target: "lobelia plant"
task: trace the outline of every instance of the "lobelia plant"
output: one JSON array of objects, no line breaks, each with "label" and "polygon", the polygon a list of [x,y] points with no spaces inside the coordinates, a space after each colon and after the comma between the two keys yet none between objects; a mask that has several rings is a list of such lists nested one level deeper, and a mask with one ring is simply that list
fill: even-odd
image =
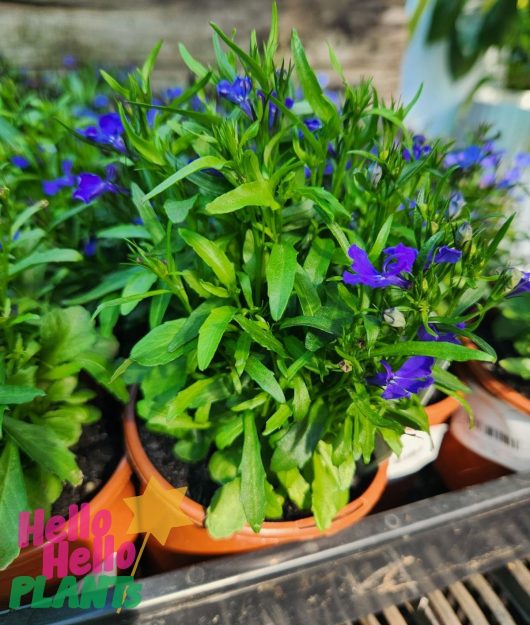
[{"label": "lobelia plant", "polygon": [[[383,104],[370,83],[349,86],[332,51],[331,61],[344,82],[340,96],[322,91],[295,30],[291,39],[292,64],[275,64],[279,24],[274,6],[271,33],[263,47],[252,34],[248,53],[213,24],[216,65],[207,69],[181,46],[182,57],[198,81],[168,105],[153,105],[148,79],[158,48],[125,86],[106,74],[106,79],[124,101],[119,105],[126,149],[136,171],[130,194],[151,238],[131,243],[132,261],[142,269],[144,278],[116,299],[99,304],[97,311],[149,302],[149,330],[135,345],[117,373],[141,385],[137,411],[150,430],[175,438],[174,454],[185,463],[207,463],[210,476],[219,486],[208,508],[207,527],[214,537],[228,536],[247,523],[257,532],[265,519],[282,519],[285,501],[314,516],[318,527],[325,529],[348,500],[355,469],[399,449],[404,428],[429,429],[421,398],[432,386],[456,398],[465,387],[445,368],[450,361],[495,360],[494,350],[472,332],[484,316],[506,294],[509,272],[488,276],[485,268],[510,225],[495,208],[508,191],[497,188],[494,194],[472,181],[464,189],[462,164],[452,163],[448,147],[410,136],[403,121],[410,107]],[[460,344],[458,336],[470,338],[481,348],[478,352]],[[490,206],[489,220],[477,216],[477,205]],[[491,288],[488,301],[481,301],[485,283]]]},{"label": "lobelia plant", "polygon": [[[41,179],[46,175],[35,170],[47,169],[50,165],[43,152],[24,151],[27,157],[15,152],[19,148],[28,148],[36,138],[51,142],[56,130],[44,128],[38,110],[43,103],[33,102],[31,115],[23,104],[17,121],[10,110],[9,96],[15,96],[14,84],[8,80],[1,82],[2,101],[0,131],[5,141],[0,149],[0,405],[0,569],[4,569],[19,554],[18,537],[19,512],[43,508],[49,515],[66,482],[79,486],[83,477],[71,449],[79,440],[83,426],[100,419],[100,411],[93,402],[97,394],[81,376],[87,374],[123,402],[127,400],[126,388],[121,380],[111,382],[111,364],[118,346],[111,333],[98,330],[88,311],[79,306],[60,307],[58,290],[64,279],[72,275],[67,265],[82,262],[83,256],[78,250],[63,246],[68,239],[67,232],[54,228],[61,223],[58,210],[52,211],[41,193],[52,196],[51,183]],[[64,178],[56,187],[64,187],[71,172],[64,166]],[[23,135],[25,127],[31,127],[31,131]]]}]

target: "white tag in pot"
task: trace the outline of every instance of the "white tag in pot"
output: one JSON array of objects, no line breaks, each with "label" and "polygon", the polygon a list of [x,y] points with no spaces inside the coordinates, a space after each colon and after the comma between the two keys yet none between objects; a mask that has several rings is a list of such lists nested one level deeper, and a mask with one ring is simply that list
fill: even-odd
[{"label": "white tag in pot", "polygon": [[403,448],[401,455],[398,457],[394,454],[390,457],[388,469],[388,479],[399,479],[415,473],[431,462],[435,460],[438,455],[442,440],[448,426],[444,424],[431,426],[430,430],[430,434],[421,431],[411,430],[410,434],[406,434],[401,437]]},{"label": "white tag in pot", "polygon": [[468,415],[462,408],[457,411],[451,421],[450,430],[454,437],[464,446],[483,457],[506,467],[514,471],[525,471],[530,469],[530,416],[518,410],[509,404],[495,397],[476,384],[469,384],[473,391],[468,400],[473,410],[475,422],[475,426],[470,428]]}]

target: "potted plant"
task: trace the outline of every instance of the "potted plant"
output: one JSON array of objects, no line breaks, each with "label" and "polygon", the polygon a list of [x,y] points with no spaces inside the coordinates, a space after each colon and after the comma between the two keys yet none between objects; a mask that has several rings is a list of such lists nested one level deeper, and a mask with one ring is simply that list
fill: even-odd
[{"label": "potted plant", "polygon": [[[125,541],[130,515],[121,498],[134,494],[130,467],[123,456],[119,420],[119,403],[127,400],[127,392],[122,380],[110,381],[117,342],[108,331],[97,327],[89,312],[80,306],[60,306],[60,287],[71,274],[67,264],[81,264],[84,257],[80,250],[64,246],[69,234],[60,225],[66,223],[42,196],[66,186],[67,172],[61,182],[47,180],[55,159],[48,156],[47,148],[58,138],[56,127],[50,123],[53,116],[39,97],[13,76],[1,83],[2,185],[0,192],[0,334],[1,389],[0,446],[0,603],[8,599],[12,579],[21,575],[41,575],[43,546],[30,546],[20,549],[18,527],[20,513],[42,510],[46,521],[52,515],[69,516],[69,506],[89,501],[91,518],[103,509],[110,511],[112,522],[111,531],[117,543]],[[56,109],[48,102],[48,107],[66,116],[68,94],[61,91]],[[74,226],[69,233],[70,243],[76,240]],[[84,281],[78,273],[79,291]],[[114,410],[114,415],[101,414]],[[93,546],[90,538],[84,543]]]},{"label": "potted plant", "polygon": [[[433,385],[461,402],[462,383],[445,368],[450,361],[494,360],[493,351],[472,331],[506,291],[508,274],[486,275],[486,267],[509,226],[493,211],[488,223],[476,221],[476,203],[495,204],[476,185],[467,199],[455,198],[454,168],[447,164],[448,148],[408,134],[404,121],[409,107],[384,104],[368,82],[354,88],[345,81],[338,108],[322,91],[295,30],[292,35],[292,64],[274,62],[279,33],[275,7],[269,40],[261,47],[253,33],[248,52],[214,25],[215,66],[207,69],[181,46],[181,55],[197,81],[166,104],[155,103],[148,80],[159,48],[124,84],[104,73],[118,100],[126,154],[132,165],[130,195],[149,236],[130,243],[132,263],[142,270],[142,279],[115,298],[102,302],[93,294],[97,315],[114,308],[127,315],[131,304],[144,312],[150,326],[115,373],[139,385],[138,401],[130,405],[125,415],[126,443],[131,461],[143,485],[153,474],[166,483],[190,488],[182,507],[195,525],[172,530],[167,547],[169,553],[229,553],[336,531],[370,510],[384,486],[384,459],[392,450],[399,453],[405,428],[429,429],[422,395]],[[492,284],[490,300],[479,304],[484,280]],[[461,346],[456,336],[472,338],[482,350]],[[340,65],[331,52],[332,63],[342,77]]]},{"label": "potted plant", "polygon": [[444,440],[437,467],[450,488],[459,488],[495,478],[513,471],[523,471],[528,469],[528,435],[530,424],[530,394],[527,387],[530,376],[530,320],[529,315],[530,291],[529,272],[524,272],[516,276],[514,288],[505,301],[489,315],[488,323],[483,323],[479,331],[495,348],[500,357],[498,363],[482,364],[471,362],[467,365],[473,391],[469,398],[475,417],[473,430],[466,427],[466,418],[459,411],[453,416],[449,436]]}]

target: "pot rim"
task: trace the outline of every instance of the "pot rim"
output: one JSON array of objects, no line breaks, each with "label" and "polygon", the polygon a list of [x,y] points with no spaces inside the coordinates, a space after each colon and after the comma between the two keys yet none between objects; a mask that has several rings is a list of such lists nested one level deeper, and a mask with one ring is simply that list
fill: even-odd
[{"label": "pot rim", "polygon": [[[309,532],[317,531],[323,535],[330,531],[346,517],[362,517],[376,504],[385,488],[387,483],[387,469],[388,461],[384,460],[379,466],[372,480],[364,492],[358,497],[346,505],[335,517],[330,527],[322,532],[317,527],[313,516],[291,521],[265,521],[262,525],[260,532],[256,534],[247,524],[232,536],[253,537],[257,539],[271,537],[279,538],[294,531],[297,535],[302,530]],[[146,484],[151,477],[156,477],[165,489],[175,488],[160,473],[150,460],[141,442],[136,422],[136,414],[134,409],[135,399],[133,398],[126,407],[123,415],[125,438],[125,444],[130,463],[141,481]],[[180,507],[182,511],[194,521],[195,526],[205,528],[206,511],[204,507],[185,495]]]},{"label": "pot rim", "polygon": [[[89,501],[91,513],[104,508],[112,508],[113,504],[116,500],[116,494],[120,492],[132,476],[132,469],[129,463],[127,456],[123,455],[119,461],[110,477],[103,485],[95,496]],[[0,579],[2,574],[9,571],[10,574],[17,569],[26,567],[28,562],[33,561],[36,557],[40,557],[43,547],[53,541],[44,541],[42,545],[37,546],[33,545],[23,548],[13,562],[4,569],[0,571]],[[72,519],[68,518],[63,531],[67,531],[70,523]]]}]

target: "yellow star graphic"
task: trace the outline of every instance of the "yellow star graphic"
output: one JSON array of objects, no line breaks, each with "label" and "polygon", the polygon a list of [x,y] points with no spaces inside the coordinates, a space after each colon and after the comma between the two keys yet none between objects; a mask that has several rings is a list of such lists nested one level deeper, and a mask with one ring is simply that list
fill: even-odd
[{"label": "yellow star graphic", "polygon": [[165,545],[169,534],[172,528],[193,524],[193,520],[181,510],[181,505],[186,493],[186,487],[165,489],[156,477],[151,477],[143,494],[135,497],[125,498],[124,503],[134,512],[134,517],[128,529],[128,533],[143,533],[152,534],[161,545]]}]

